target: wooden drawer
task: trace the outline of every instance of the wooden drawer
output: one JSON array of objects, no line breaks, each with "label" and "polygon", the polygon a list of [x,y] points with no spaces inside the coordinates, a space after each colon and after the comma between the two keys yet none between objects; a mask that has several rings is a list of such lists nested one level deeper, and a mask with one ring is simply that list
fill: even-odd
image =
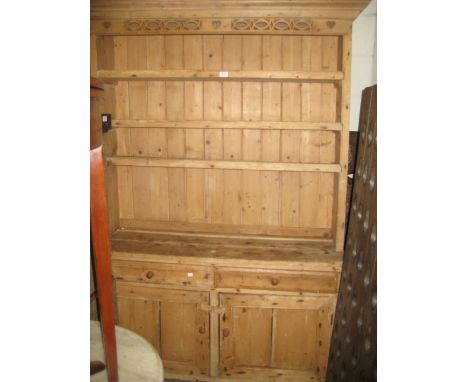
[{"label": "wooden drawer", "polygon": [[305,272],[285,271],[255,270],[240,268],[217,268],[215,271],[215,288],[222,288],[250,289],[263,290],[293,291],[304,292],[333,293],[337,292],[338,286],[338,272]]},{"label": "wooden drawer", "polygon": [[112,267],[114,277],[118,280],[144,282],[159,284],[170,285],[205,287],[213,287],[213,272],[211,268],[203,266],[143,262],[127,261],[114,261]]}]

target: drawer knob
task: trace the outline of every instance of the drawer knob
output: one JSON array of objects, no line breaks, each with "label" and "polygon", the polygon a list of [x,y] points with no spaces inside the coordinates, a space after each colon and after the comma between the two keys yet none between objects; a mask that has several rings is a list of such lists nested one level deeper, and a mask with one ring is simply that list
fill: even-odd
[{"label": "drawer knob", "polygon": [[151,279],[154,275],[155,274],[151,271],[149,271],[146,273],[146,277],[149,279]]},{"label": "drawer knob", "polygon": [[199,332],[200,334],[204,334],[206,330],[204,326],[200,326],[199,328]]},{"label": "drawer knob", "polygon": [[229,328],[228,330],[227,328],[223,330],[223,337],[228,337],[230,333]]},{"label": "drawer knob", "polygon": [[274,286],[278,285],[279,281],[279,280],[274,278],[272,279],[271,280],[271,284]]}]

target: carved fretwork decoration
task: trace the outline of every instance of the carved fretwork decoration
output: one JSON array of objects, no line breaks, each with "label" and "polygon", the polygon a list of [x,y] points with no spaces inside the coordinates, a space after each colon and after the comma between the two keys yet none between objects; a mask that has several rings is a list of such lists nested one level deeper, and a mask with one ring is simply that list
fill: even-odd
[{"label": "carved fretwork decoration", "polygon": [[[231,20],[231,31],[290,31],[307,32],[312,30],[312,21],[308,19],[271,18],[270,18],[240,18]],[[143,31],[153,32],[162,31],[160,32],[196,31],[201,29],[202,23],[201,19],[149,19],[143,20],[134,19],[125,21],[125,29],[131,32],[145,32]],[[334,21],[333,24],[328,23],[327,26],[333,29]],[[216,29],[215,25],[212,27]]]},{"label": "carved fretwork decoration", "polygon": [[201,25],[201,19],[151,19],[149,20],[127,20],[125,24],[126,29],[131,32],[140,31],[195,31],[200,29]]},{"label": "carved fretwork decoration", "polygon": [[223,34],[246,35],[250,34],[267,35],[327,35],[336,36],[349,34],[351,30],[351,22],[346,20],[301,18],[287,17],[256,17],[214,18],[210,17],[188,18],[164,18],[142,18],[98,20],[91,20],[91,33],[99,35],[154,35],[177,34]]},{"label": "carved fretwork decoration", "polygon": [[312,21],[307,19],[290,19],[282,18],[278,19],[264,18],[253,19],[255,18],[244,18],[240,19],[236,19],[232,20],[231,26],[232,30],[246,31],[244,30],[260,31],[310,31],[312,28]]}]

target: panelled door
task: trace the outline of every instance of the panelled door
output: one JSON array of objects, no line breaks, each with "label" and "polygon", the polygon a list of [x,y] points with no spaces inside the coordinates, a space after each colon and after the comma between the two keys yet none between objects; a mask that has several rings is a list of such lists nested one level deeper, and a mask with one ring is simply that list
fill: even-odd
[{"label": "panelled door", "polygon": [[224,310],[220,320],[220,374],[224,376],[235,376],[253,380],[266,378],[271,379],[291,378],[299,380],[322,380],[326,370],[335,300],[334,296],[319,296],[315,297],[233,294],[220,294],[220,305]]},{"label": "panelled door", "polygon": [[152,285],[124,282],[117,282],[118,310],[119,325],[135,332],[149,341],[158,351],[163,361],[165,372],[176,374],[207,375],[209,362],[209,311],[200,309],[203,304],[208,304],[209,298],[208,292],[158,288]]}]

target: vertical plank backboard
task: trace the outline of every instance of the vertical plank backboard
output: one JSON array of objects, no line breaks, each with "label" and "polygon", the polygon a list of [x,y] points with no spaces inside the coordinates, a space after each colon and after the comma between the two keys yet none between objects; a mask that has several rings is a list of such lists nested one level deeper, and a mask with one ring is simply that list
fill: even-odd
[{"label": "vertical plank backboard", "polygon": [[251,36],[242,36],[242,70],[262,70],[262,36],[249,35]]},{"label": "vertical plank backboard", "polygon": [[224,222],[227,224],[239,225],[243,222],[241,221],[242,215],[242,170],[224,170],[224,182],[223,195],[224,203],[223,208],[224,214]]},{"label": "vertical plank backboard", "polygon": [[281,225],[289,227],[299,227],[299,201],[300,179],[300,174],[296,172],[281,172]]},{"label": "vertical plank backboard", "polygon": [[282,66],[282,41],[283,41],[281,36],[262,36],[262,58],[263,70],[281,70]]},{"label": "vertical plank backboard", "polygon": [[279,226],[280,222],[280,181],[279,183],[280,173],[277,171],[263,171],[260,177],[262,195],[261,196],[261,209],[262,225],[269,226]]},{"label": "vertical plank backboard", "polygon": [[242,70],[242,54],[239,52],[242,52],[242,36],[230,35],[223,35],[223,61],[223,70]]},{"label": "vertical plank backboard", "polygon": [[148,219],[152,218],[151,210],[150,206],[151,197],[150,176],[151,168],[147,167],[133,167],[133,202],[134,212],[135,218],[140,219]]},{"label": "vertical plank backboard", "polygon": [[167,221],[169,218],[169,210],[168,206],[169,202],[168,185],[168,174],[167,169],[163,168],[152,168],[147,179],[151,193],[148,207],[150,210],[152,219],[157,220]]},{"label": "vertical plank backboard", "polygon": [[169,200],[169,219],[172,221],[185,221],[186,219],[187,208],[186,207],[186,186],[185,169],[181,168],[167,168],[168,176],[168,195],[170,195]]},{"label": "vertical plank backboard", "polygon": [[203,36],[203,66],[205,70],[221,70],[222,66],[223,50],[223,36],[218,35],[214,36]]},{"label": "vertical plank backboard", "polygon": [[204,120],[222,120],[222,104],[223,106],[222,97],[222,86],[221,82],[208,81],[203,83],[204,112]]},{"label": "vertical plank backboard", "polygon": [[[296,122],[329,122],[346,121],[346,107],[339,105],[347,89],[333,83],[288,81],[216,80],[202,81],[195,78],[182,81],[178,79],[150,81],[119,81],[115,87],[115,118],[137,122],[158,121],[158,127],[128,127],[119,129],[117,135],[117,154],[123,156],[180,159],[241,161],[279,163],[335,163],[342,160],[346,133],[340,138],[341,133],[297,129]],[[198,169],[171,168],[147,171],[148,180],[142,178],[143,171],[130,169],[117,171],[121,179],[118,183],[120,202],[125,204],[120,215],[135,219],[142,216],[150,220],[251,226],[256,230],[274,226],[297,229],[327,228],[339,241],[341,236],[339,224],[342,209],[338,200],[343,191],[342,176],[329,173],[240,170],[209,171]],[[111,36],[100,42],[102,62],[106,68],[144,70],[173,70],[318,71],[346,71],[346,60],[340,49],[349,47],[336,36],[278,35],[205,35],[175,33],[171,35],[139,36]],[[206,128],[207,121],[254,123],[259,122],[285,122],[289,128]],[[154,197],[167,201],[166,207],[140,206],[139,201],[149,197],[147,204],[153,204]],[[130,190],[125,190],[125,178],[132,177]],[[185,121],[190,122],[190,128],[183,125]],[[133,195],[134,184],[138,192]]]},{"label": "vertical plank backboard", "polygon": [[242,86],[240,82],[233,82],[227,81],[223,83],[223,107],[222,105],[223,113],[223,120],[230,121],[242,120]]},{"label": "vertical plank backboard", "polygon": [[[129,81],[129,115],[130,119],[137,119],[145,120],[147,117],[147,85],[146,81]],[[142,36],[127,36],[127,68],[129,69],[142,70],[147,69],[147,56],[146,37]]]},{"label": "vertical plank backboard", "polygon": [[134,215],[133,192],[133,168],[125,166],[118,166],[117,169],[118,198],[119,200],[119,215],[120,219],[132,219],[136,216]]},{"label": "vertical plank backboard", "polygon": [[[119,81],[116,85],[114,90],[115,94],[115,114],[116,118],[121,119],[129,119],[128,81]],[[122,70],[127,69],[127,36],[114,36],[114,65],[115,69],[120,69]]]},{"label": "vertical plank backboard", "polygon": [[186,169],[186,180],[187,214],[187,220],[190,222],[205,222],[205,183],[203,182],[205,170],[201,169]]},{"label": "vertical plank backboard", "polygon": [[243,100],[242,108],[243,114],[243,121],[257,121],[261,120],[262,106],[262,84],[259,82],[242,82]]},{"label": "vertical plank backboard", "polygon": [[164,37],[165,41],[164,43],[165,53],[165,69],[183,69],[184,65],[184,37],[176,35],[169,35]]},{"label": "vertical plank backboard", "polygon": [[261,210],[261,199],[262,195],[261,188],[261,179],[256,171],[244,170],[242,173],[242,223],[246,225],[257,225],[261,224],[262,217]]},{"label": "vertical plank backboard", "polygon": [[205,219],[207,223],[223,223],[223,205],[224,201],[223,198],[224,192],[223,188],[224,184],[224,175],[223,170],[207,169],[205,172]]},{"label": "vertical plank backboard", "polygon": [[[165,82],[163,81],[147,81],[147,118],[151,120],[165,120],[166,116],[165,109],[166,111]],[[146,36],[147,69],[160,70],[165,69],[165,41],[163,36]]]},{"label": "vertical plank backboard", "polygon": [[302,70],[302,36],[282,36],[282,66],[283,70]]}]

